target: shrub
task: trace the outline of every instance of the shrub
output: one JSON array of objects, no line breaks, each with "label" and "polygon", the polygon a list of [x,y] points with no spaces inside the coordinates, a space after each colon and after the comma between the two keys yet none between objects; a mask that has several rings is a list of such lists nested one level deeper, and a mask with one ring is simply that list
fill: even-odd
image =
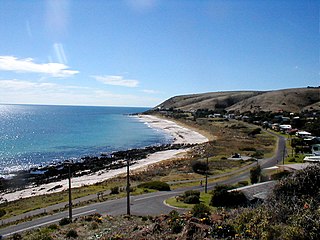
[{"label": "shrub", "polygon": [[259,182],[261,174],[261,168],[259,164],[258,166],[254,167],[250,170],[250,179],[252,184],[257,183]]},{"label": "shrub", "polygon": [[169,184],[165,183],[166,182],[156,181],[151,181],[153,182],[149,182],[143,183],[138,185],[138,188],[144,188],[153,189],[161,191],[170,191],[170,187]]},{"label": "shrub", "polygon": [[295,158],[291,158],[287,161],[292,162],[296,162],[296,159]]},{"label": "shrub", "polygon": [[70,220],[69,218],[63,218],[59,221],[59,225],[62,226],[66,225],[72,222]]},{"label": "shrub", "polygon": [[189,190],[184,192],[184,197],[186,197],[194,195],[200,198],[200,191],[194,190]]},{"label": "shrub", "polygon": [[260,159],[263,158],[264,154],[262,151],[257,150],[256,152],[251,155],[251,157]]},{"label": "shrub", "polygon": [[256,148],[252,147],[242,147],[244,148],[240,148],[240,150],[245,151],[256,151]]},{"label": "shrub", "polygon": [[4,209],[0,209],[0,218],[4,216],[5,214],[6,216],[6,211]]},{"label": "shrub", "polygon": [[23,239],[21,234],[17,233],[14,233],[12,237],[13,240],[22,240]]},{"label": "shrub", "polygon": [[189,204],[196,204],[200,203],[200,199],[199,196],[195,195],[190,195],[186,197],[185,197],[183,202]]},{"label": "shrub", "polygon": [[119,194],[119,188],[117,185],[116,187],[112,187],[111,189],[111,193],[109,194]]},{"label": "shrub", "polygon": [[199,161],[194,161],[192,164],[192,168],[195,173],[201,174],[205,174],[208,168],[207,164],[205,162]]},{"label": "shrub", "polygon": [[76,230],[72,229],[68,231],[66,235],[67,238],[77,238],[78,236],[78,234]]},{"label": "shrub", "polygon": [[48,226],[48,229],[52,230],[56,230],[60,228],[59,227],[57,224],[52,224]]},{"label": "shrub", "polygon": [[283,172],[278,172],[271,175],[272,180],[279,180],[290,175],[292,173],[285,171],[281,171]]},{"label": "shrub", "polygon": [[253,130],[249,133],[248,134],[249,136],[253,136],[254,137],[256,135],[261,133],[261,128],[257,128]]},{"label": "shrub", "polygon": [[230,191],[230,186],[224,185],[219,185],[221,186],[216,186],[212,196],[211,199],[210,204],[211,206],[222,207],[235,207],[239,206],[244,205],[246,204],[248,200],[242,192],[234,191],[228,192],[229,189]]},{"label": "shrub", "polygon": [[179,213],[177,211],[173,210],[169,213],[169,217],[168,224],[171,229],[171,232],[175,234],[180,233],[182,230],[185,224],[185,222],[183,218],[180,218]]},{"label": "shrub", "polygon": [[240,187],[247,186],[248,185],[248,181],[239,181],[237,185]]},{"label": "shrub", "polygon": [[212,229],[211,227],[212,237],[215,239],[234,239],[236,232],[233,227],[234,226],[224,223],[220,224],[213,224]]},{"label": "shrub", "polygon": [[91,225],[91,229],[94,230],[98,228],[99,226],[100,225],[96,222],[92,222]]},{"label": "shrub", "polygon": [[211,208],[206,205],[202,203],[201,203],[194,205],[194,208],[193,206],[191,213],[192,211],[193,216],[199,218],[203,218],[208,217],[211,213]]},{"label": "shrub", "polygon": [[40,230],[40,232],[36,234],[36,236],[30,238],[30,239],[35,240],[53,240],[53,237],[49,235],[51,234],[47,231]]}]

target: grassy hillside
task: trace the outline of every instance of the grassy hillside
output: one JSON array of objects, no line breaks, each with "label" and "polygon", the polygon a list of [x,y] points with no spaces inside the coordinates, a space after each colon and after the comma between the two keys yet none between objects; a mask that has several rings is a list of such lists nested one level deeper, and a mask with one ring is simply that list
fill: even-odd
[{"label": "grassy hillside", "polygon": [[243,112],[250,111],[269,111],[276,112],[280,110],[291,112],[300,112],[304,110],[320,110],[320,88],[298,88],[294,89],[289,89],[270,91],[240,91],[220,92],[216,92],[178,96],[173,97],[158,105],[155,109],[170,109],[168,108],[179,109],[185,111],[191,111],[199,109],[205,109],[214,110],[221,109],[229,111]]}]

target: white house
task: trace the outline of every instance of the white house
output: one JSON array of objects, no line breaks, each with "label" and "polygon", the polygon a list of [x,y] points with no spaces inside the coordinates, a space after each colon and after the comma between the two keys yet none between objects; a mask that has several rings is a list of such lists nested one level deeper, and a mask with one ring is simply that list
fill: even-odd
[{"label": "white house", "polygon": [[292,126],[290,125],[281,125],[279,126],[280,130],[280,131],[285,132],[287,132],[292,129]]},{"label": "white house", "polygon": [[296,134],[296,136],[303,138],[301,137],[306,137],[311,136],[311,133],[304,131],[298,131]]}]

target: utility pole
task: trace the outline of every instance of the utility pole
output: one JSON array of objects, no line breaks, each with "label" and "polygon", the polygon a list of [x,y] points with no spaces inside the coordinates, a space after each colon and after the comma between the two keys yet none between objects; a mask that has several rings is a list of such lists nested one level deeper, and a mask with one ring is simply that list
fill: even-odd
[{"label": "utility pole", "polygon": [[207,153],[206,164],[206,168],[205,183],[205,193],[207,193],[208,181],[208,167],[209,169],[208,162],[208,155]]},{"label": "utility pole", "polygon": [[71,169],[72,161],[68,161],[68,174],[69,190],[69,219],[71,223],[72,221],[72,203],[71,188]]},{"label": "utility pole", "polygon": [[130,210],[130,186],[129,171],[129,158],[127,155],[127,188],[126,186],[127,194],[127,215],[131,216],[129,215],[131,215]]}]

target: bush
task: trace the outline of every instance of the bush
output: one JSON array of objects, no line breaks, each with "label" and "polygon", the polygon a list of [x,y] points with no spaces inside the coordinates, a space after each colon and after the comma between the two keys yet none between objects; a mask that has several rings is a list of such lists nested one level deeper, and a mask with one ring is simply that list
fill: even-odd
[{"label": "bush", "polygon": [[165,183],[166,182],[156,181],[151,181],[153,182],[149,182],[143,183],[138,185],[138,188],[144,188],[153,189],[161,191],[169,191],[171,190],[169,184]]},{"label": "bush", "polygon": [[59,221],[59,225],[62,226],[72,223],[71,222],[69,218],[63,218]]},{"label": "bush", "polygon": [[242,151],[256,151],[256,148],[252,147],[244,147],[239,149]]},{"label": "bush", "polygon": [[184,197],[186,197],[194,195],[200,198],[200,191],[194,190],[189,190],[184,192]]},{"label": "bush", "polygon": [[182,230],[185,224],[185,222],[183,218],[180,218],[180,216],[178,212],[174,210],[172,210],[169,214],[169,218],[168,223],[171,229],[171,232],[175,234],[180,233]]},{"label": "bush", "polygon": [[183,202],[189,204],[196,204],[200,203],[200,199],[199,196],[195,195],[190,195],[186,197],[185,197]]},{"label": "bush", "polygon": [[236,232],[233,227],[234,226],[227,224],[223,223],[221,224],[213,224],[212,229],[211,227],[212,237],[215,239],[235,239]]},{"label": "bush", "polygon": [[111,193],[109,194],[119,194],[119,188],[117,185],[116,187],[112,187],[111,189]]},{"label": "bush", "polygon": [[56,230],[60,228],[59,227],[57,224],[52,224],[48,226],[48,229],[52,230]]},{"label": "bush", "polygon": [[295,158],[291,158],[287,161],[292,162],[296,162],[296,159]]},{"label": "bush", "polygon": [[23,239],[21,234],[17,233],[14,233],[12,237],[13,240],[22,240]]},{"label": "bush", "polygon": [[271,175],[271,179],[274,180],[279,180],[283,178],[287,177],[292,173],[285,171],[281,171],[283,172],[278,172]]},{"label": "bush", "polygon": [[77,238],[78,236],[78,234],[76,230],[72,229],[68,231],[66,235],[67,238]]},{"label": "bush", "polygon": [[193,216],[199,218],[203,218],[208,217],[211,213],[211,208],[206,205],[202,203],[201,203],[194,205],[194,208],[193,206],[191,213],[192,211]]},{"label": "bush", "polygon": [[250,136],[254,137],[256,135],[261,133],[261,128],[257,128],[253,130],[249,133],[247,134]]},{"label": "bush", "polygon": [[97,222],[92,222],[91,225],[91,229],[93,230],[98,229],[99,225]]},{"label": "bush", "polygon": [[195,173],[201,174],[205,174],[208,168],[207,164],[205,162],[199,161],[194,161],[192,164],[192,168]]},{"label": "bush", "polygon": [[230,190],[230,186],[224,185],[220,185],[222,186],[216,186],[212,196],[211,199],[210,204],[211,206],[222,207],[236,207],[247,204],[248,200],[242,192],[235,191],[227,192]]},{"label": "bush", "polygon": [[254,167],[250,170],[250,179],[252,184],[258,183],[260,179],[261,173],[261,168],[259,164],[258,166]]},{"label": "bush", "polygon": [[263,158],[264,154],[262,151],[257,150],[256,152],[251,155],[251,157],[259,159]]},{"label": "bush", "polygon": [[0,209],[0,218],[4,216],[5,214],[6,216],[6,211],[4,209]]},{"label": "bush", "polygon": [[248,185],[248,181],[239,181],[237,185],[240,187],[247,186]]}]

